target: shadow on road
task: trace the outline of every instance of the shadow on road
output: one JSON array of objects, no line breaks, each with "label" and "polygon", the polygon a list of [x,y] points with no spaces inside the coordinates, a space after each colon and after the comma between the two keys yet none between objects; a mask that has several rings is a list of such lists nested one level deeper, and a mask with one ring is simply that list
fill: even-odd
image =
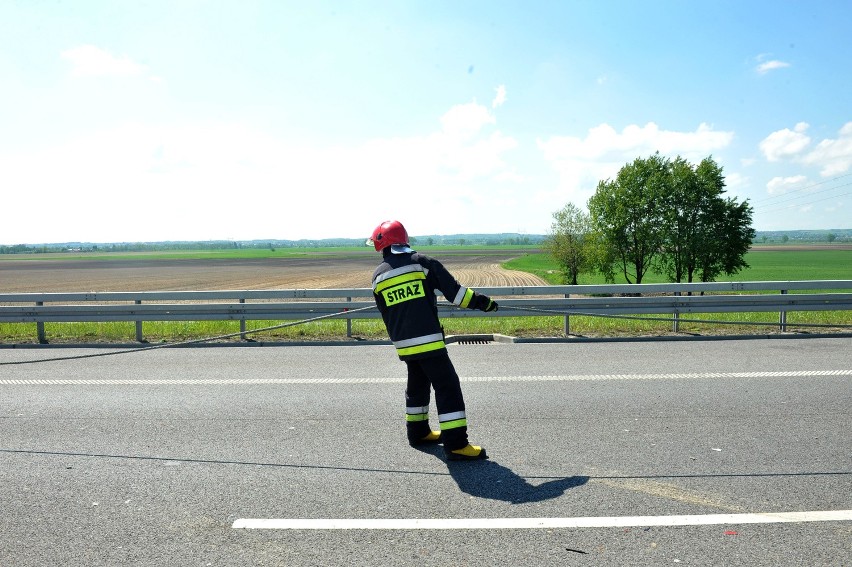
[{"label": "shadow on road", "polygon": [[475,497],[499,500],[514,504],[519,504],[544,501],[562,496],[566,490],[584,485],[590,478],[586,476],[574,476],[551,480],[538,485],[531,484],[508,468],[491,460],[487,460],[474,463],[448,462],[449,472],[462,491]]},{"label": "shadow on road", "polygon": [[[475,497],[503,501],[513,504],[519,504],[544,501],[562,496],[566,490],[584,485],[589,481],[589,476],[574,476],[554,479],[535,485],[508,468],[491,459],[482,461],[466,462],[447,461],[448,471],[462,492]],[[436,446],[427,448],[418,448],[422,451],[443,459],[443,449]]]}]

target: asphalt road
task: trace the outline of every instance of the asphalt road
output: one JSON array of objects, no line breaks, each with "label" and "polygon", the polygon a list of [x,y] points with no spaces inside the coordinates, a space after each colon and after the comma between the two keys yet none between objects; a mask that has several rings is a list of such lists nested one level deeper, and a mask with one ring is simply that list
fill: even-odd
[{"label": "asphalt road", "polygon": [[[490,461],[448,464],[439,450],[415,450],[404,443],[404,368],[389,346],[251,347],[168,349],[79,360],[0,367],[0,566],[59,565],[527,565],[852,565],[852,338],[660,342],[450,345],[450,353],[463,380],[472,441],[488,448]],[[0,350],[0,363],[99,352],[91,349]],[[772,513],[846,511],[838,520],[817,515],[783,516]],[[291,529],[293,519],[316,519],[318,524]],[[588,518],[599,518],[597,527],[572,526]],[[754,517],[770,523],[745,523]]]}]

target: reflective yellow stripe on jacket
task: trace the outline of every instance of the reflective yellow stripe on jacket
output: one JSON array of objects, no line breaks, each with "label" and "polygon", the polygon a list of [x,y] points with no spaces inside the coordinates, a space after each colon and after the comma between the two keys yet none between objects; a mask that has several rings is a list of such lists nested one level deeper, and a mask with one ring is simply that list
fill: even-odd
[{"label": "reflective yellow stripe on jacket", "polygon": [[418,264],[411,264],[385,272],[377,276],[373,283],[373,291],[378,294],[382,291],[394,286],[417,280],[424,280],[426,276],[426,269]]},{"label": "reflective yellow stripe on jacket", "polygon": [[474,295],[474,290],[461,286],[452,303],[462,308],[468,308],[471,301]]},{"label": "reflective yellow stripe on jacket", "polygon": [[408,356],[441,349],[445,348],[444,337],[442,333],[437,333],[393,342],[399,356]]}]

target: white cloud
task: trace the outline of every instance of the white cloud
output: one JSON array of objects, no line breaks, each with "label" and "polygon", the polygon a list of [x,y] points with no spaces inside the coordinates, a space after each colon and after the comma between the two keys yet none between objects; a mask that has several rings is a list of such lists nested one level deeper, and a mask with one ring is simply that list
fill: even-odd
[{"label": "white cloud", "polygon": [[801,161],[808,165],[815,165],[822,168],[820,172],[823,177],[830,177],[844,173],[852,168],[852,122],[847,122],[840,130],[837,139],[824,139],[810,152]]},{"label": "white cloud", "polygon": [[[32,195],[39,195],[41,222],[34,226],[23,214],[0,224],[0,243],[82,240],[103,241],[226,238],[312,238],[361,236],[384,218],[404,218],[414,231],[436,233],[484,230],[471,222],[470,204],[502,202],[511,192],[500,187],[514,187],[519,177],[504,157],[518,142],[492,128],[495,118],[483,106],[472,104],[453,107],[440,120],[441,127],[423,136],[371,140],[347,146],[311,146],[274,137],[251,124],[208,121],[175,125],[130,123],[46,149],[0,154],[0,186],[10,188],[3,207],[22,210],[30,206]],[[502,208],[510,218],[516,210],[511,199]]]},{"label": "white cloud", "polygon": [[775,59],[770,59],[771,54],[764,53],[756,56],[754,59],[757,64],[756,69],[755,67],[756,72],[762,75],[774,70],[790,67],[790,63]]},{"label": "white cloud", "polygon": [[449,136],[463,140],[469,139],[478,134],[483,127],[487,125],[496,123],[495,117],[489,112],[487,108],[474,102],[465,104],[457,105],[453,107],[441,117],[441,121],[443,132]]},{"label": "white cloud", "polygon": [[805,133],[810,126],[804,122],[799,122],[792,131],[786,128],[772,133],[759,143],[759,147],[768,161],[773,162],[781,160],[782,158],[791,157],[798,155],[809,145],[811,140]]},{"label": "white cloud", "polygon": [[820,173],[824,178],[842,174],[852,169],[852,122],[847,122],[839,131],[837,138],[833,139],[824,139],[812,149],[807,151],[812,139],[805,134],[809,126],[806,122],[800,122],[795,126],[794,130],[784,129],[772,133],[759,144],[761,150],[768,161],[775,162],[786,158],[802,164],[821,168]]},{"label": "white cloud", "polygon": [[773,70],[790,67],[789,63],[778,60],[772,60],[759,63],[756,69],[759,74],[765,74]]},{"label": "white cloud", "polygon": [[805,175],[796,175],[798,176],[784,177],[774,177],[766,184],[768,195],[782,195],[793,189],[802,188],[807,180]]},{"label": "white cloud", "polygon": [[682,132],[661,130],[655,123],[651,122],[642,127],[630,124],[619,133],[606,123],[590,129],[586,138],[555,136],[544,142],[539,141],[539,146],[549,160],[559,159],[560,156],[573,156],[579,158],[592,160],[609,156],[632,159],[659,151],[664,155],[672,154],[689,155],[700,154],[704,156],[713,151],[727,146],[733,138],[733,132],[714,131],[711,127],[703,123],[693,132]]},{"label": "white cloud", "polygon": [[607,124],[602,124],[589,130],[585,138],[566,136],[555,136],[543,141],[539,140],[538,145],[545,158],[561,176],[560,192],[579,205],[583,205],[595,191],[598,181],[614,177],[621,167],[639,157],[646,157],[658,151],[668,157],[679,155],[691,161],[699,161],[713,152],[729,145],[734,137],[734,132],[717,131],[703,122],[695,131],[685,132],[662,130],[654,123],[649,123],[644,126],[628,125],[620,133]]},{"label": "white cloud", "polygon": [[507,95],[505,85],[501,85],[495,89],[496,93],[494,100],[492,102],[492,108],[495,109],[501,106],[505,103]]},{"label": "white cloud", "polygon": [[107,51],[92,45],[84,45],[61,52],[61,58],[71,62],[71,75],[75,77],[108,76],[140,76],[146,74],[146,67],[135,62],[126,56],[117,57]]}]

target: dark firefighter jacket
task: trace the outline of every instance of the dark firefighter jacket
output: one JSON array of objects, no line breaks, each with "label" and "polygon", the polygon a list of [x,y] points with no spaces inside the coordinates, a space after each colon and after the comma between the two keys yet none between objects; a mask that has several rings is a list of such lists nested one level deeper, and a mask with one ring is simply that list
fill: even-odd
[{"label": "dark firefighter jacket", "polygon": [[387,254],[373,274],[372,286],[375,300],[400,360],[408,360],[433,356],[445,349],[444,335],[438,316],[436,290],[440,290],[447,299],[457,306],[464,308],[485,310],[491,299],[461,285],[439,261],[425,255],[414,252],[399,254]]}]

